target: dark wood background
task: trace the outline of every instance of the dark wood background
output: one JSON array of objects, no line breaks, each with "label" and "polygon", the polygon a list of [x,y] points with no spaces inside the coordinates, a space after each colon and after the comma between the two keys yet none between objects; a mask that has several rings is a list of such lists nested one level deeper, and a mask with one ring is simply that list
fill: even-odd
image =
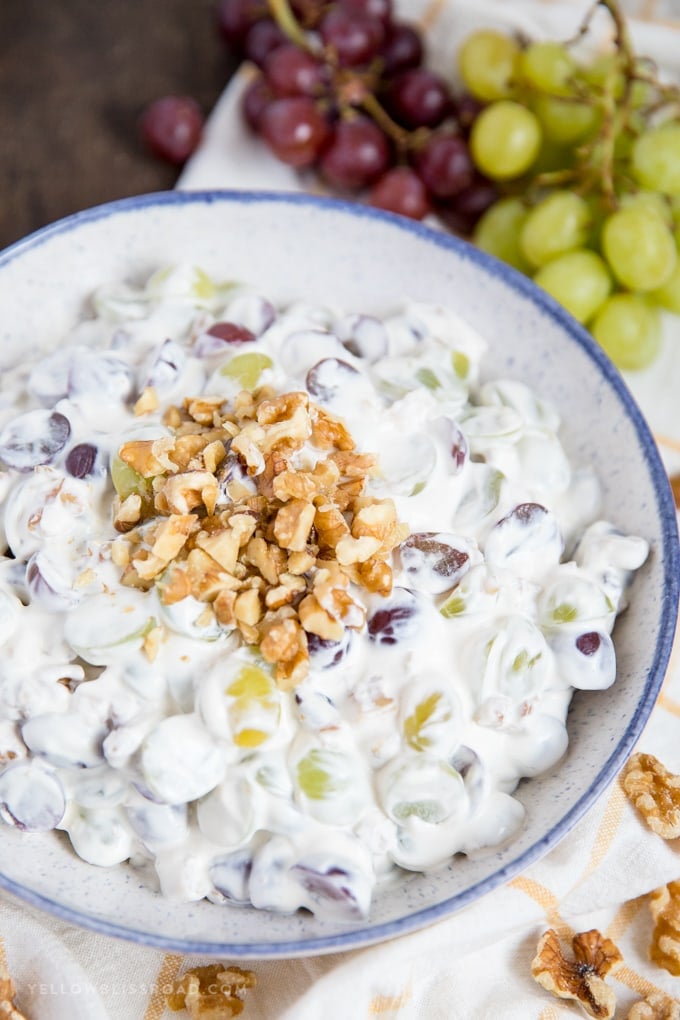
[{"label": "dark wood background", "polygon": [[179,170],[146,154],[137,134],[138,115],[148,102],[167,93],[193,94],[207,114],[224,87],[234,66],[215,29],[215,0],[0,0],[0,249],[29,232],[66,214],[115,198],[173,187]]}]

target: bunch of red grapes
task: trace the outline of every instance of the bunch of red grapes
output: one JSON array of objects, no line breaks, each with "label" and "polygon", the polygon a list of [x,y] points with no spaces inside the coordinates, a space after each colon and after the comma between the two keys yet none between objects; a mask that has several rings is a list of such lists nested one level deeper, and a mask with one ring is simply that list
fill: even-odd
[{"label": "bunch of red grapes", "polygon": [[420,220],[432,210],[456,231],[469,234],[478,218],[498,196],[494,185],[476,170],[468,150],[467,133],[480,107],[470,96],[454,98],[445,80],[424,65],[424,43],[418,28],[393,18],[392,0],[338,0],[332,3],[308,0],[268,4],[262,0],[222,0],[218,10],[219,28],[229,47],[260,69],[243,94],[243,117],[279,160],[298,169],[314,169],[331,188],[344,195],[361,195],[372,205]]}]

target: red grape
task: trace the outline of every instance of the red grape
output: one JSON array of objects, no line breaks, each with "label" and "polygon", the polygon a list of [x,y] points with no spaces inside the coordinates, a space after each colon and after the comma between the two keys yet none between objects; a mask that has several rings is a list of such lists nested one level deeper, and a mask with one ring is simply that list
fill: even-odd
[{"label": "red grape", "polygon": [[328,136],[329,129],[327,122],[312,99],[304,96],[278,98],[264,108],[259,123],[262,136],[277,157],[283,162],[295,167],[304,167],[313,164]]},{"label": "red grape", "polygon": [[320,172],[332,186],[343,189],[360,189],[374,182],[387,168],[390,162],[390,148],[387,138],[374,122],[367,117],[359,115],[349,120],[340,120],[334,130],[332,139],[323,152],[320,163]]},{"label": "red grape", "polygon": [[447,203],[437,207],[437,213],[446,225],[455,232],[467,235],[471,233],[476,223],[484,212],[498,199],[499,195],[494,184],[477,173],[471,184]]},{"label": "red grape", "polygon": [[423,126],[433,128],[439,125],[452,111],[452,100],[446,83],[440,76],[426,69],[414,68],[403,72],[393,79],[388,98],[391,111],[397,120],[406,127],[413,129]]},{"label": "red grape", "polygon": [[266,0],[221,0],[217,10],[217,19],[218,29],[227,43],[237,49],[241,49],[245,43],[246,37],[251,27],[268,12]]},{"label": "red grape", "polygon": [[405,23],[394,23],[388,28],[386,38],[380,53],[384,63],[384,75],[388,77],[419,66],[422,62],[424,51],[421,37],[415,28]]},{"label": "red grape", "polygon": [[269,54],[287,42],[287,38],[275,22],[270,19],[263,19],[252,26],[246,36],[244,49],[246,57],[259,67],[262,68]]},{"label": "red grape", "polygon": [[460,193],[472,183],[475,172],[466,142],[461,136],[435,133],[417,154],[415,162],[416,170],[431,194],[439,198],[449,198]]},{"label": "red grape", "polygon": [[404,166],[393,168],[385,173],[376,183],[370,192],[369,201],[371,205],[418,220],[423,219],[429,210],[429,206],[426,188],[422,181],[413,170]]},{"label": "red grape", "polygon": [[322,89],[322,66],[312,55],[292,43],[286,43],[273,51],[266,60],[264,68],[266,76],[275,93],[281,96],[314,95]]},{"label": "red grape", "polygon": [[378,19],[350,11],[340,7],[334,7],[324,16],[319,26],[319,31],[324,44],[336,54],[338,62],[341,66],[356,66],[368,63],[376,56],[383,42],[385,33],[383,25]]},{"label": "red grape", "polygon": [[456,97],[456,119],[459,127],[465,137],[467,137],[475,120],[484,108],[484,104],[469,93],[465,93]]},{"label": "red grape", "polygon": [[199,105],[192,97],[171,95],[153,101],[143,112],[140,122],[140,128],[143,140],[152,152],[171,163],[183,164],[195,150],[201,138],[204,120]]},{"label": "red grape", "polygon": [[392,15],[392,0],[338,0],[340,6],[353,15],[366,15],[381,21],[386,28],[388,28]]},{"label": "red grape", "polygon": [[242,112],[247,123],[253,132],[259,132],[261,118],[265,108],[273,101],[274,95],[268,83],[263,75],[259,75],[247,85],[242,98]]},{"label": "red grape", "polygon": [[255,335],[245,327],[238,324],[225,321],[218,321],[211,326],[207,331],[208,335],[219,339],[228,344],[237,344],[251,342],[256,339]]}]

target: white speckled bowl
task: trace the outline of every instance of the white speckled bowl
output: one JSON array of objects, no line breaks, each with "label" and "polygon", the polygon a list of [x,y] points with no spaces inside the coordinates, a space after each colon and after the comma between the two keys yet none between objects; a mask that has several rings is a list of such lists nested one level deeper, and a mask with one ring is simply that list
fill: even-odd
[{"label": "white speckled bowl", "polygon": [[145,274],[171,261],[191,261],[219,277],[251,281],[278,300],[301,298],[362,311],[388,312],[407,298],[449,304],[491,342],[486,372],[524,379],[554,401],[562,412],[564,441],[572,461],[592,462],[604,483],[605,514],[625,531],[647,537],[652,554],[632,585],[629,608],[615,628],[620,676],[609,691],[575,695],[569,720],[570,744],[566,757],[543,776],[522,784],[519,795],[527,810],[526,826],[510,846],[470,859],[457,858],[437,874],[406,876],[398,886],[377,894],[369,921],[354,926],[320,921],[303,912],[291,917],[201,903],[172,903],[153,894],[124,865],[107,870],[89,866],[75,856],[63,834],[25,835],[3,825],[0,837],[0,885],[30,903],[70,921],[102,932],[182,952],[248,957],[287,957],[356,947],[407,932],[441,918],[493,890],[556,845],[608,786],[629,754],[655,702],[668,659],[676,618],[680,572],[675,511],[664,470],[646,425],[619,376],[581,328],[525,278],[458,241],[409,222],[353,205],[286,194],[166,193],[119,202],[79,214],[42,231],[0,254],[0,363],[9,345],[28,351],[57,344],[80,315],[85,297],[101,282]]}]

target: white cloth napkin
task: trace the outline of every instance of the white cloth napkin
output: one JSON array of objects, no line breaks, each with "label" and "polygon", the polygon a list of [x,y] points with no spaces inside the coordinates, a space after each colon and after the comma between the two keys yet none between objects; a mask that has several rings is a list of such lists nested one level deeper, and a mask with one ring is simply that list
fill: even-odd
[{"label": "white cloth napkin", "polygon": [[[652,922],[645,894],[680,875],[680,841],[666,842],[646,830],[616,783],[555,850],[520,876],[463,911],[424,930],[376,946],[341,954],[287,961],[244,963],[257,975],[257,986],[248,995],[243,1018],[256,1020],[345,1020],[374,1017],[383,1020],[556,1020],[581,1015],[576,1007],[548,995],[531,978],[530,965],[539,936],[551,925],[564,937],[596,927],[615,941],[624,956],[624,965],[610,981],[618,998],[617,1017],[624,1018],[633,1003],[655,989],[680,999],[680,981],[648,961]],[[84,932],[4,897],[0,901],[0,949],[18,986],[17,1005],[33,1020],[170,1020],[164,996],[174,976],[206,959],[182,957]],[[558,3],[536,0],[404,0],[397,4],[403,17],[426,20],[433,63],[451,74],[456,41],[480,24],[512,24],[532,34],[566,38],[577,24],[588,2]],[[227,90],[209,120],[203,146],[188,165],[179,183],[184,188],[255,188],[299,190],[302,184],[295,174],[266,155],[258,140],[250,138],[241,125],[237,104],[246,74],[242,71]],[[662,356],[652,369],[628,379],[653,428],[669,471],[680,469],[680,422],[675,395],[680,384],[680,332],[678,320],[669,320]],[[657,756],[672,770],[680,773],[680,643],[676,643],[664,688],[638,747]],[[660,20],[680,15],[680,0],[629,0],[628,10],[653,20],[634,23],[637,50],[654,56],[662,67],[680,73],[680,22],[660,24]]]}]

